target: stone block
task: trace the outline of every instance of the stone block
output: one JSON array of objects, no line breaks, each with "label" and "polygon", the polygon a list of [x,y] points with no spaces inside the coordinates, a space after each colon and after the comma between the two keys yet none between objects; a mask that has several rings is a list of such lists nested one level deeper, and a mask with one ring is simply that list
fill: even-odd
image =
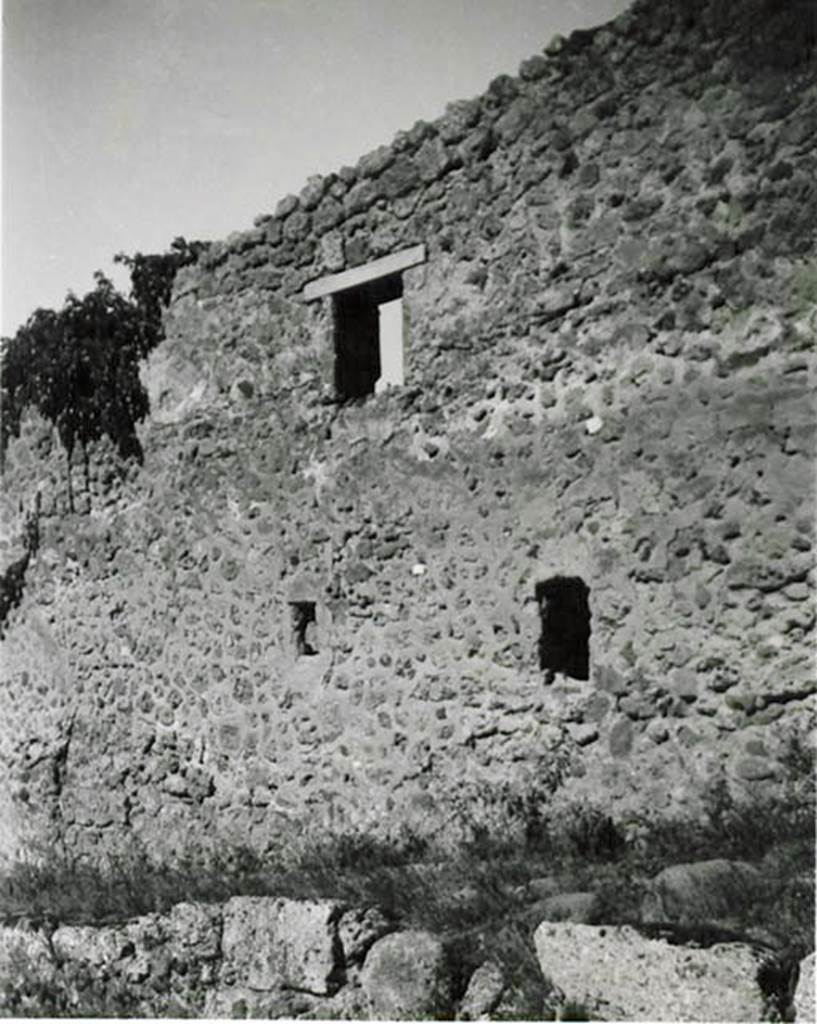
[{"label": "stone block", "polygon": [[375,1019],[403,1020],[437,1018],[451,1015],[451,975],[444,946],[439,938],[425,931],[407,931],[392,934],[380,939],[369,951],[361,975],[361,985],[369,1001],[371,1013]]},{"label": "stone block", "polygon": [[342,981],[342,955],[337,933],[337,923],[343,905],[331,900],[299,901],[261,897],[234,897],[224,905],[222,938],[223,974],[228,974],[233,981],[245,982],[251,990],[266,991],[281,987],[298,989],[320,995],[332,994]]},{"label": "stone block", "polygon": [[63,925],[55,930],[52,936],[52,945],[59,960],[68,960],[89,965],[96,968],[101,968],[109,966],[121,958],[127,950],[130,944],[129,937],[125,929],[106,927]]},{"label": "stone block", "polygon": [[544,56],[537,54],[528,59],[524,60],[520,65],[519,70],[519,77],[526,81],[533,81],[543,77],[548,73],[549,63]]},{"label": "stone block", "polygon": [[408,157],[400,156],[384,173],[379,182],[387,198],[391,200],[405,195],[413,190],[419,182],[420,171],[416,162]]},{"label": "stone block", "polygon": [[568,892],[554,895],[541,902],[539,909],[542,914],[542,921],[557,922],[569,922],[585,924],[593,924],[598,921],[601,910],[601,904],[597,894],[589,892]]},{"label": "stone block", "polygon": [[613,757],[623,757],[628,756],[632,748],[633,736],[633,729],[629,719],[621,718],[611,727],[608,740],[610,753]]},{"label": "stone block", "polygon": [[417,152],[416,161],[416,167],[420,180],[427,184],[434,182],[443,176],[453,165],[456,161],[453,150],[448,148],[440,137],[435,137],[426,140]]},{"label": "stone block", "polygon": [[362,962],[366,953],[375,941],[394,930],[394,926],[377,907],[355,908],[343,912],[338,924],[338,934],[343,951],[344,961],[346,965]]},{"label": "stone block", "polygon": [[739,943],[720,944],[705,948],[690,948],[644,937],[631,927],[605,927],[566,923],[543,923],[535,932],[534,941],[539,964],[545,978],[560,990],[566,1000],[581,1002],[593,1016],[611,1020],[643,1021],[760,1021],[768,1019],[765,998],[757,979],[763,957],[751,946]]},{"label": "stone block", "polygon": [[330,196],[326,196],[314,212],[312,216],[313,220],[313,227],[316,233],[320,235],[334,227],[344,219],[344,209],[340,202]]},{"label": "stone block", "polygon": [[219,956],[222,919],[221,907],[188,902],[183,902],[173,906],[167,917],[167,927],[168,939],[175,950],[197,960],[214,959]]},{"label": "stone block", "polygon": [[386,170],[394,161],[395,155],[391,147],[384,145],[361,157],[357,164],[357,169],[358,173],[361,178],[369,178],[378,176]]},{"label": "stone block", "polygon": [[297,197],[293,195],[287,195],[277,203],[274,214],[277,219],[282,220],[286,218],[298,208],[299,202]]},{"label": "stone block", "polygon": [[457,1020],[478,1020],[488,1018],[501,999],[506,987],[506,982],[501,967],[493,961],[486,961],[477,968],[471,976],[457,1014]]},{"label": "stone block", "polygon": [[688,864],[678,864],[664,869],[649,883],[641,908],[641,920],[652,923],[691,923],[717,920],[739,909],[762,893],[764,880],[761,871],[748,863],[723,859],[714,859]]},{"label": "stone block", "polygon": [[46,939],[43,933],[19,926],[11,927],[0,925],[0,979],[8,979],[28,968],[35,970],[41,975],[52,967],[52,960]]},{"label": "stone block", "polygon": [[481,107],[478,100],[463,100],[454,102],[448,105],[443,116],[437,124],[439,136],[446,142],[459,142],[478,121],[481,113]]},{"label": "stone block", "polygon": [[794,1019],[797,1024],[812,1024],[817,1018],[817,1010],[815,1006],[815,953],[812,953],[800,962],[798,978],[793,999]]}]

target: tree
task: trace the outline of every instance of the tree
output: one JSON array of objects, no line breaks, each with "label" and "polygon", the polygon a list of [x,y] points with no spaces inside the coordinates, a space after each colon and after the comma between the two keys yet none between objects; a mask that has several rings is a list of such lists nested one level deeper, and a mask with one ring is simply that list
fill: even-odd
[{"label": "tree", "polygon": [[90,493],[88,446],[106,434],[124,458],[143,458],[135,427],[149,412],[148,398],[139,378],[139,363],[163,337],[162,310],[169,300],[174,277],[179,267],[194,261],[207,244],[176,238],[167,254],[116,256],[114,261],[126,264],[131,271],[131,295],[127,298],[118,293],[110,280],[98,271],[95,275],[96,288],[81,298],[69,293],[61,310],[37,309],[12,339],[3,340],[0,433],[0,452],[4,453],[10,437],[18,436],[24,408],[34,407],[55,426],[65,452],[69,507],[73,512],[72,459],[77,446],[82,450],[86,493]]},{"label": "tree", "polygon": [[130,298],[140,311],[143,318],[144,346],[144,356],[163,339],[162,312],[169,302],[175,277],[179,269],[196,261],[201,253],[208,248],[209,243],[200,241],[188,241],[182,237],[176,237],[171,244],[169,251],[161,254],[146,255],[138,252],[131,256],[119,252],[114,258],[114,262],[127,266],[130,272],[131,286]]}]

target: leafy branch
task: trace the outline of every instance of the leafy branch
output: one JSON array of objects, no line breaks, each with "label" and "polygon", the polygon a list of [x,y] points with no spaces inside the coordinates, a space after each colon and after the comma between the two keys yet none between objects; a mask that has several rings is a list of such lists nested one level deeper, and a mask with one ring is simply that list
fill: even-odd
[{"label": "leafy branch", "polygon": [[11,339],[4,340],[0,374],[0,458],[4,457],[10,438],[19,436],[24,410],[34,408],[55,427],[66,457],[66,478],[69,508],[73,513],[72,463],[77,448],[82,454],[86,495],[90,493],[88,445],[108,435],[123,458],[143,458],[135,427],[149,412],[148,398],[139,378],[139,362],[163,339],[162,312],[169,300],[177,269],[194,261],[207,245],[177,238],[165,254],[118,254],[114,259],[130,270],[131,288],[129,297],[122,296],[103,273],[95,273],[95,288],[80,299],[70,292],[61,310],[37,309]]}]

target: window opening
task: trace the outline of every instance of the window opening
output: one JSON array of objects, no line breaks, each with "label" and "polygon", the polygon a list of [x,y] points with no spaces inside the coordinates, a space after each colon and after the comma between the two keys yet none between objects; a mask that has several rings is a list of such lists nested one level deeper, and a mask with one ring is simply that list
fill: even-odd
[{"label": "window opening", "polygon": [[318,654],[317,641],[316,607],[314,601],[291,602],[293,631],[296,654],[300,656]]},{"label": "window opening", "polygon": [[335,386],[339,401],[350,401],[380,392],[390,385],[403,384],[403,351],[402,278],[400,274],[392,274],[334,294]]},{"label": "window opening", "polygon": [[540,618],[540,634],[538,648],[540,669],[558,672],[578,680],[587,680],[589,676],[589,660],[590,614],[588,599],[589,589],[581,578],[559,576],[537,584],[535,592]]}]

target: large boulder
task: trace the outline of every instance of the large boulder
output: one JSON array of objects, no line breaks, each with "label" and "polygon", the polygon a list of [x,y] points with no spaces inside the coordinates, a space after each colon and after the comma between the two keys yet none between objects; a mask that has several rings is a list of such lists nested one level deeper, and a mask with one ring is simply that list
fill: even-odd
[{"label": "large boulder", "polygon": [[748,905],[762,893],[764,885],[763,875],[757,868],[745,862],[722,859],[714,859],[706,861],[674,865],[661,871],[649,884],[641,905],[641,920],[647,923],[675,923],[684,924],[720,920]]},{"label": "large boulder", "polygon": [[817,1017],[817,1009],[815,1005],[815,954],[812,953],[800,962],[799,973],[793,1001],[794,1015],[794,1021],[813,1024]]},{"label": "large boulder", "polygon": [[439,938],[425,931],[416,930],[395,933],[380,939],[371,947],[365,961],[361,975],[361,985],[367,997],[373,1018],[384,1020],[402,1020],[451,1017],[451,975],[445,948]]},{"label": "large boulder", "polygon": [[580,924],[543,922],[535,932],[534,940],[540,967],[546,979],[559,989],[566,999],[583,1004],[588,1012],[601,1019],[637,1021],[761,1021],[767,1019],[766,1002],[758,981],[762,958],[753,947],[739,943],[720,944],[707,948],[690,948],[644,937],[631,927],[602,927]]},{"label": "large boulder", "polygon": [[342,904],[330,900],[300,901],[262,897],[234,897],[224,904],[222,942],[222,981],[228,985],[244,982],[250,990],[265,991],[281,988],[297,989],[318,995],[332,994],[343,981],[343,956],[337,933],[337,923],[343,910]]}]

